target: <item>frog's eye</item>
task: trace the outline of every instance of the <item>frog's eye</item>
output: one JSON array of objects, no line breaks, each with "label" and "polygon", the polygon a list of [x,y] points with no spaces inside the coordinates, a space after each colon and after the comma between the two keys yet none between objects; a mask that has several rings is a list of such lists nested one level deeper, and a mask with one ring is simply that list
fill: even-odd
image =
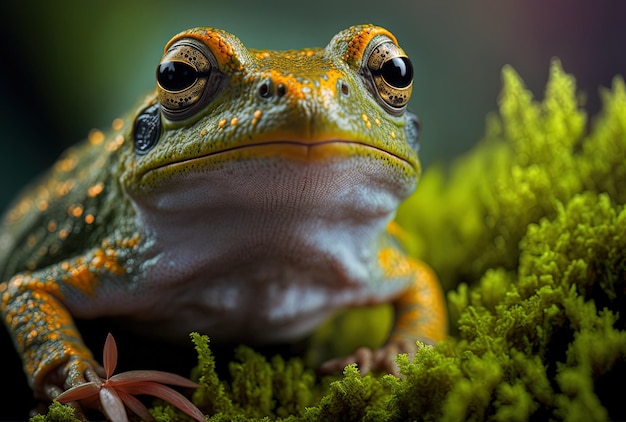
[{"label": "frog's eye", "polygon": [[373,86],[375,93],[379,102],[389,111],[395,114],[400,113],[404,110],[411,96],[413,80],[413,68],[411,62],[402,49],[386,37],[376,38],[371,42],[364,56],[365,62],[365,76]]},{"label": "frog's eye", "polygon": [[158,96],[164,115],[168,118],[174,120],[182,120],[188,118],[205,105],[213,96],[219,87],[220,77],[215,57],[204,44],[194,39],[181,39],[172,44],[164,55],[157,69],[157,78]]}]

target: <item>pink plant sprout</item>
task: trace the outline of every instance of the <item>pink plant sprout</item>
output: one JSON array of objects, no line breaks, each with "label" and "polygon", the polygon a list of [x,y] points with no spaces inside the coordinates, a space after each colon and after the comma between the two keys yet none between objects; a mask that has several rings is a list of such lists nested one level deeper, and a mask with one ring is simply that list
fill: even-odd
[{"label": "pink plant sprout", "polygon": [[155,420],[146,407],[134,396],[143,394],[155,396],[169,403],[199,422],[205,422],[202,412],[180,393],[163,384],[167,384],[195,389],[199,385],[181,376],[163,371],[143,370],[129,371],[113,375],[117,362],[117,347],[113,337],[109,332],[104,346],[103,357],[103,362],[106,378],[95,382],[89,382],[72,387],[58,396],[56,400],[63,403],[81,400],[99,400],[104,414],[113,422],[124,422],[128,420],[126,411],[126,407],[143,419],[149,421]]}]

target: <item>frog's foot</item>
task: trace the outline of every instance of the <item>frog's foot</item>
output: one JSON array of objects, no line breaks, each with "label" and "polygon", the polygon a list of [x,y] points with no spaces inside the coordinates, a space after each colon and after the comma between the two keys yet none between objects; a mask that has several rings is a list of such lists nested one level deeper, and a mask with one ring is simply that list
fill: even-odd
[{"label": "frog's foot", "polygon": [[[37,396],[48,402],[55,399],[66,390],[76,386],[91,382],[101,383],[101,375],[104,376],[104,369],[95,361],[81,356],[71,355],[64,363],[49,371],[41,378],[36,381],[34,387]],[[76,402],[68,403],[77,410],[78,416],[82,417],[82,408],[99,408],[99,402],[95,401],[81,401],[80,405]]]},{"label": "frog's foot", "polygon": [[[352,355],[333,359],[327,361],[322,364],[319,369],[321,373],[327,374],[340,372],[349,364],[356,363],[362,375],[372,372],[384,372],[399,376],[399,371],[394,359],[399,353],[414,354],[417,352],[418,348],[416,341],[404,340],[398,340],[389,342],[377,349],[365,347],[358,348]],[[429,341],[424,344],[429,345],[434,343]]]}]

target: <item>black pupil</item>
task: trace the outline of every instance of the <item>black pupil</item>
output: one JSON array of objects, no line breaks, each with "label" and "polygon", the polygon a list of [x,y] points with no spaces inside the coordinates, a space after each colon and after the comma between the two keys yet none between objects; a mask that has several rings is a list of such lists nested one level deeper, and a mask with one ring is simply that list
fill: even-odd
[{"label": "black pupil", "polygon": [[395,57],[383,63],[380,71],[381,75],[388,84],[396,88],[405,88],[411,84],[413,76],[413,72],[412,65],[409,59],[405,57]]},{"label": "black pupil", "polygon": [[181,91],[191,86],[196,80],[198,76],[198,73],[196,69],[188,64],[183,62],[172,61],[170,62],[164,62],[159,65],[157,73],[158,83],[165,89],[169,91]]}]

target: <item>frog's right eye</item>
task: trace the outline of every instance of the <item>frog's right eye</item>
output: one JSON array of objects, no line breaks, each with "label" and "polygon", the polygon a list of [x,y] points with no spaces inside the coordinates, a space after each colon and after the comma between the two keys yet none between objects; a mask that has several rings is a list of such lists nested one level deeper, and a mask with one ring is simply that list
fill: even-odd
[{"label": "frog's right eye", "polygon": [[218,88],[221,77],[217,67],[217,61],[209,49],[202,43],[194,39],[181,39],[171,45],[164,55],[157,69],[157,80],[158,96],[164,116],[172,120],[183,120],[188,118],[205,105],[214,95]]},{"label": "frog's right eye", "polygon": [[362,67],[362,72],[370,90],[380,105],[393,115],[399,115],[403,113],[411,96],[413,81],[413,68],[410,60],[399,46],[386,36],[376,36],[369,44],[364,55],[366,59]]}]

